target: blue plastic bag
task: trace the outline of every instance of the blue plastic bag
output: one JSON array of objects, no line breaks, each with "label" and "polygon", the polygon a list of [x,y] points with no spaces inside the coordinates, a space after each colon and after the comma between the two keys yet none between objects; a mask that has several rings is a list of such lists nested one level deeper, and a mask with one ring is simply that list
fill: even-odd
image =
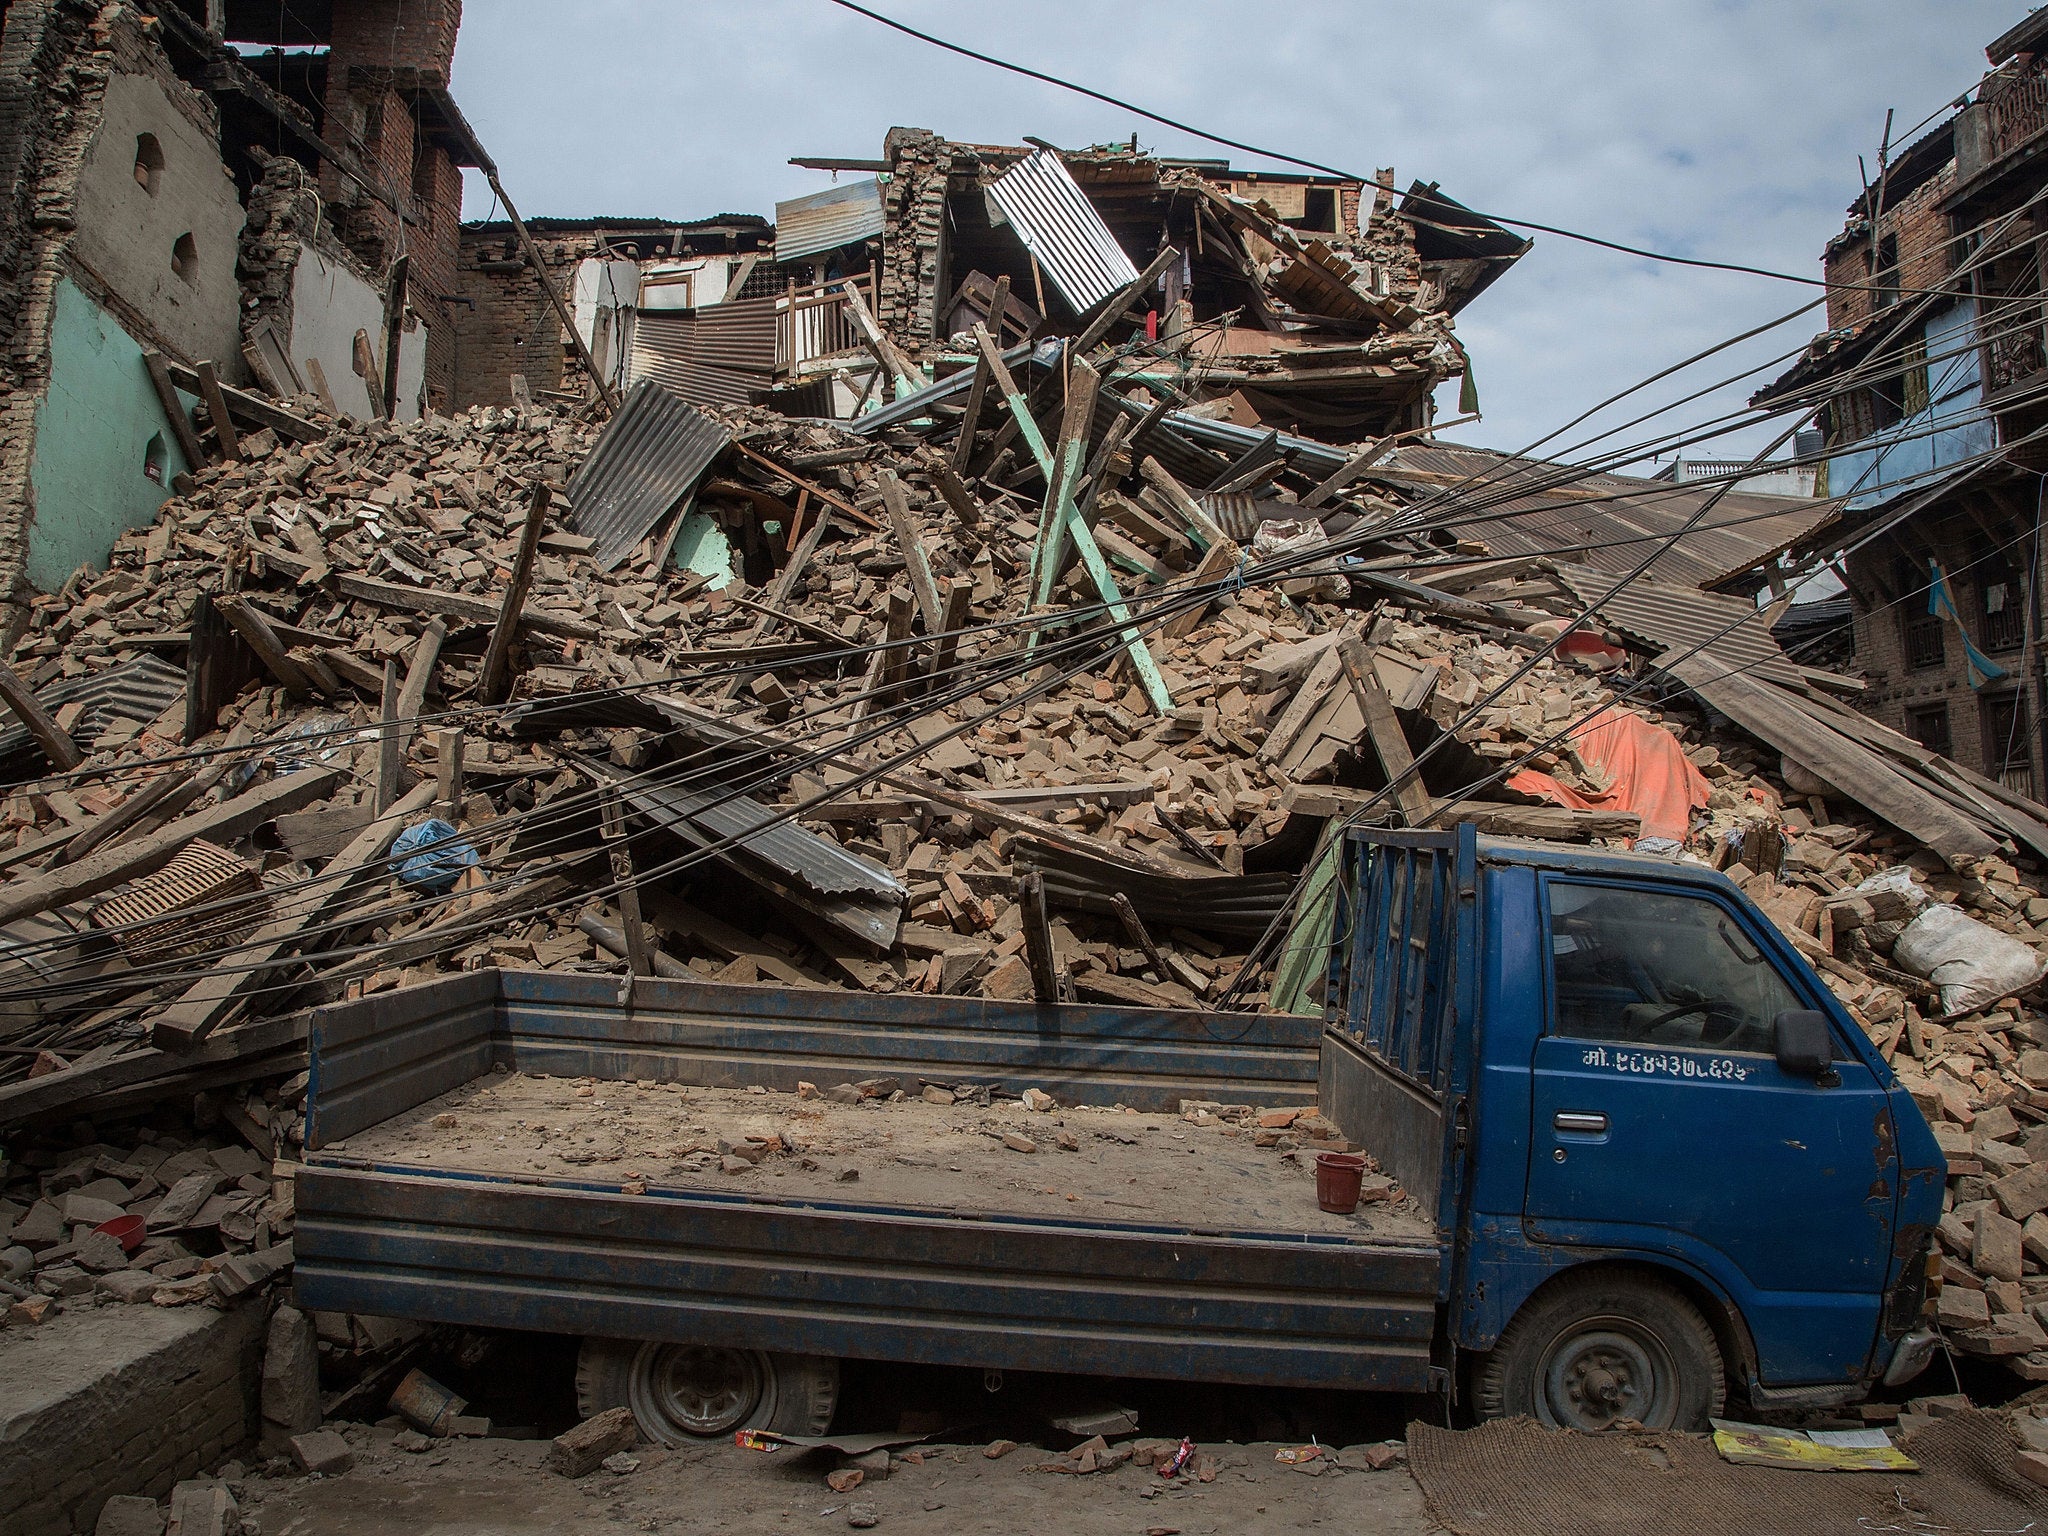
[{"label": "blue plastic bag", "polygon": [[473,846],[459,836],[457,829],[445,820],[430,818],[404,830],[393,843],[392,857],[398,864],[399,879],[405,884],[433,894],[445,893],[455,885],[465,871],[480,864],[479,857]]}]

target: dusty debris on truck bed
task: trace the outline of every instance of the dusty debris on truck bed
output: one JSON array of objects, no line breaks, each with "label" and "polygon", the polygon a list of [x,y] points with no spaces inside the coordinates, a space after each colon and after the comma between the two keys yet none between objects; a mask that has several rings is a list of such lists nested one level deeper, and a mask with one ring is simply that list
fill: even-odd
[{"label": "dusty debris on truck bed", "polygon": [[1161,1221],[1218,1230],[1274,1230],[1424,1239],[1433,1227],[1390,1180],[1375,1173],[1356,1215],[1332,1215],[1316,1207],[1314,1155],[1349,1147],[1315,1111],[1190,1103],[1180,1116],[1045,1102],[1043,1111],[970,1085],[867,1080],[792,1093],[506,1074],[487,1075],[323,1150],[374,1163],[582,1182],[613,1181],[632,1192],[731,1187],[792,1199],[816,1199],[1157,1224]]}]

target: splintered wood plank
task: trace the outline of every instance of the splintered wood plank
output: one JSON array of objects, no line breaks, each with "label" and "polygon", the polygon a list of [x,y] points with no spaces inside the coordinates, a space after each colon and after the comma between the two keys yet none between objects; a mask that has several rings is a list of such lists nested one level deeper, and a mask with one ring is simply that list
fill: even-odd
[{"label": "splintered wood plank", "polygon": [[985,326],[978,323],[974,329],[975,343],[982,359],[986,363],[1016,426],[1030,448],[1041,471],[1049,481],[1053,476],[1054,468],[1052,456],[1026,399],[1003,360],[999,349]]},{"label": "splintered wood plank", "polygon": [[1076,360],[1071,367],[1062,426],[1053,460],[1032,557],[1034,604],[1042,607],[1049,602],[1053,586],[1062,567],[1068,515],[1073,509],[1075,492],[1081,476],[1100,376],[1085,360]]},{"label": "splintered wood plank", "polygon": [[1386,777],[1410,827],[1427,825],[1432,809],[1431,798],[1416,772],[1413,755],[1366,647],[1353,636],[1339,642],[1336,653],[1353,692]]},{"label": "splintered wood plank", "polygon": [[477,697],[484,704],[500,704],[508,697],[511,689],[510,655],[512,645],[522,618],[525,601],[532,582],[538,544],[551,493],[547,483],[536,483],[529,503],[514,566],[490,637],[477,686]]}]

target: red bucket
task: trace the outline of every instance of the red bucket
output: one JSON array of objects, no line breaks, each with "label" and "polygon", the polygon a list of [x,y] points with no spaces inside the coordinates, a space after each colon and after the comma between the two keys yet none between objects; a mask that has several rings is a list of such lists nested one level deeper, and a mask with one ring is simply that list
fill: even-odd
[{"label": "red bucket", "polygon": [[1316,1162],[1316,1181],[1318,1204],[1323,1211],[1339,1214],[1349,1214],[1355,1211],[1359,1202],[1362,1178],[1365,1165],[1364,1158],[1358,1154],[1327,1152],[1318,1155]]},{"label": "red bucket", "polygon": [[92,1230],[114,1237],[126,1253],[133,1253],[141,1246],[145,1235],[145,1216],[124,1214],[100,1224]]}]

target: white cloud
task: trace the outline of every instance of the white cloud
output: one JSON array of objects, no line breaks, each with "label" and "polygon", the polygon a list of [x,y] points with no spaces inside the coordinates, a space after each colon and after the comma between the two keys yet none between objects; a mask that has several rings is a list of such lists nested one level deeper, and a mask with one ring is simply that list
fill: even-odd
[{"label": "white cloud", "polygon": [[[1219,134],[1363,172],[1389,164],[1478,208],[1668,251],[1818,277],[1820,252],[1858,189],[1857,154],[1873,168],[1887,106],[1901,133],[1973,85],[1985,67],[1983,44],[2020,18],[2018,6],[1974,0],[1799,4],[1567,0],[1377,4],[1306,0],[1274,7],[1212,0],[1049,0],[1001,8],[935,0],[874,0],[875,8],[943,37],[1116,94]],[[827,185],[824,175],[787,166],[790,155],[876,156],[891,124],[926,126],[956,139],[1016,143],[1027,133],[1067,145],[1127,139],[1177,155],[1231,153],[1092,101],[935,50],[820,0],[749,0],[745,5],[608,0],[567,7],[530,0],[472,0],[464,15],[454,90],[526,214],[700,217],[725,211],[772,213],[773,202]],[[1487,420],[1457,436],[1518,448],[1637,379],[1818,295],[1789,283],[1660,265],[1538,234],[1536,249],[1469,309],[1459,327],[1474,355]],[[1646,397],[1660,401],[1799,345],[1821,322],[1808,316]],[[1753,380],[1682,412],[1687,423],[1736,407]],[[1754,430],[1706,454],[1760,449],[1771,434]]]}]

